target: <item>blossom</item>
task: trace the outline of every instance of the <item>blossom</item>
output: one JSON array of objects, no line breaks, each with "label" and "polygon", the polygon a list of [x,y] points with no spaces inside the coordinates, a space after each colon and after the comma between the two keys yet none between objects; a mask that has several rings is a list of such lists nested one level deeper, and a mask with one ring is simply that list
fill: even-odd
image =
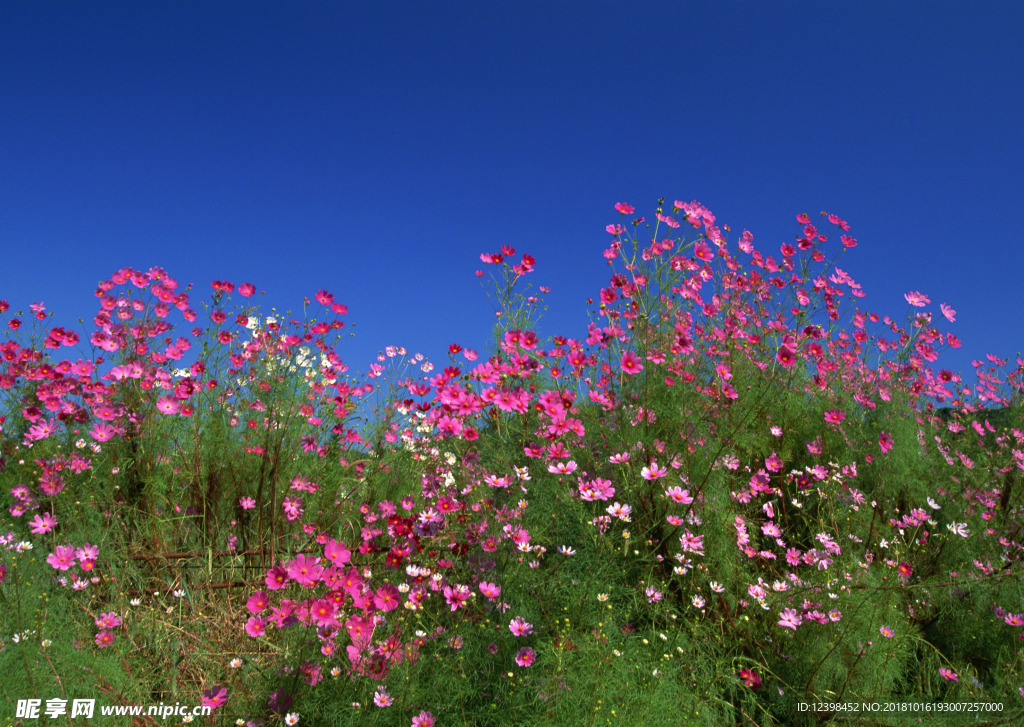
[{"label": "blossom", "polygon": [[97,422],[89,432],[93,439],[100,442],[105,442],[116,436],[117,430],[104,422]]},{"label": "blossom", "polygon": [[882,430],[879,436],[879,445],[882,452],[884,454],[888,453],[892,448],[893,444],[892,436]]},{"label": "blossom", "polygon": [[266,631],[266,620],[258,616],[251,616],[248,620],[245,626],[246,633],[251,637],[254,638],[264,635]]},{"label": "blossom", "polygon": [[228,692],[227,688],[219,685],[215,685],[209,689],[203,691],[201,695],[201,702],[202,706],[207,706],[216,709],[223,705],[227,701]]},{"label": "blossom", "polygon": [[531,647],[522,647],[517,653],[515,660],[518,665],[524,667],[528,667],[532,665],[536,658],[536,653]]},{"label": "blossom", "polygon": [[96,645],[101,649],[112,644],[114,641],[114,634],[108,630],[103,630],[96,634],[95,641]]},{"label": "blossom", "polygon": [[741,669],[738,675],[743,679],[746,686],[755,689],[761,684],[762,678],[758,675],[756,671],[749,669]]},{"label": "blossom", "polygon": [[893,638],[894,632],[892,628],[888,625],[884,625],[880,627],[879,632],[884,636],[888,638]]},{"label": "blossom", "polygon": [[945,668],[940,668],[939,671],[940,675],[944,677],[946,680],[956,682],[958,681],[958,674],[949,669]]},{"label": "blossom", "polygon": [[501,593],[501,588],[493,583],[486,582],[482,582],[478,585],[480,592],[489,599],[492,600],[496,599]]},{"label": "blossom", "polygon": [[950,322],[955,322],[956,315],[956,311],[943,302],[940,306],[941,314]]},{"label": "blossom", "polygon": [[374,704],[378,707],[382,708],[390,706],[393,704],[393,699],[384,687],[378,687],[374,695]]},{"label": "blossom", "polygon": [[802,616],[794,609],[788,608],[780,613],[780,620],[778,621],[778,625],[786,628],[790,628],[795,631],[802,621]]},{"label": "blossom", "polygon": [[95,624],[99,630],[115,628],[121,624],[121,619],[114,611],[107,613],[103,613],[95,619]]},{"label": "blossom", "polygon": [[36,515],[30,523],[32,533],[39,534],[44,534],[50,532],[57,524],[56,518],[50,513],[44,513],[42,516]]},{"label": "blossom", "polygon": [[917,291],[911,291],[906,293],[904,297],[911,306],[922,307],[931,302],[928,296]]},{"label": "blossom", "polygon": [[345,546],[334,539],[327,541],[324,551],[325,558],[338,566],[342,565],[350,561],[351,553]]},{"label": "blossom", "polygon": [[620,366],[623,372],[632,375],[636,374],[642,371],[644,367],[640,362],[641,360],[633,351],[628,351],[622,355],[620,362]]},{"label": "blossom", "polygon": [[298,713],[288,713],[285,717],[285,724],[290,726],[298,723],[300,719]]},{"label": "blossom", "polygon": [[510,622],[509,627],[512,633],[517,636],[525,636],[532,633],[532,624],[528,623],[521,617],[518,616]]},{"label": "blossom", "polygon": [[64,546],[57,546],[54,552],[47,557],[47,562],[55,569],[62,571],[68,570],[74,563],[74,556],[75,550],[73,546],[68,545]]},{"label": "blossom", "polygon": [[641,476],[648,481],[652,481],[656,479],[662,478],[667,476],[668,472],[667,468],[659,466],[656,462],[652,462],[649,467],[646,466],[641,469]]},{"label": "blossom", "polygon": [[690,504],[694,501],[688,490],[681,489],[681,488],[677,486],[665,490],[665,496],[671,499],[676,503],[685,505]]},{"label": "blossom", "polygon": [[424,710],[419,713],[419,715],[413,717],[410,727],[435,727],[435,719],[432,713]]},{"label": "blossom", "polygon": [[400,599],[400,593],[396,587],[390,584],[385,584],[376,591],[373,600],[374,606],[381,611],[388,612],[398,607]]},{"label": "blossom", "polygon": [[244,510],[248,510],[254,508],[256,504],[255,499],[250,497],[243,497],[238,500],[240,507]]}]

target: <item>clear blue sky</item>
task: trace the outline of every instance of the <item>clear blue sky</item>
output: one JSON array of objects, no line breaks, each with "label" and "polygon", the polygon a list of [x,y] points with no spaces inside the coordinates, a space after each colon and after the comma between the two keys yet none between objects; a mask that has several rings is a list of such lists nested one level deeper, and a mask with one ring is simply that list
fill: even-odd
[{"label": "clear blue sky", "polygon": [[774,250],[797,235],[796,213],[830,211],[848,220],[859,245],[842,264],[867,291],[863,307],[901,317],[908,311],[902,294],[916,289],[955,308],[964,349],[939,360],[961,371],[988,352],[1013,357],[1024,339],[1020,276],[1024,257],[1024,53],[1021,49],[1024,3],[1016,2],[351,2],[29,2],[0,5],[0,295],[16,309],[42,299],[62,326],[93,314],[95,284],[121,267],[161,267],[208,292],[211,279],[252,282],[282,309],[325,287],[349,307],[356,334],[340,352],[351,368],[364,371],[382,346],[395,343],[440,359],[451,341],[483,349],[494,318],[478,280],[479,254],[509,244],[538,258],[532,282],[552,287],[541,333],[583,337],[586,299],[607,282],[605,225],[618,220],[612,204],[626,201],[650,217],[658,198],[701,201],[737,233],[750,229],[760,250]]}]

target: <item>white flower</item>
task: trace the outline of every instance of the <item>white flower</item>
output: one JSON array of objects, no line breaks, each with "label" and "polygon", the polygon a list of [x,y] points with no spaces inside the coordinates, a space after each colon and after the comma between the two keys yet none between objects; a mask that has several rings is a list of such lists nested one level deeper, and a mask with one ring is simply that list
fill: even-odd
[{"label": "white flower", "polygon": [[564,555],[568,556],[572,556],[576,554],[576,551],[570,546],[563,545],[558,547],[558,551]]},{"label": "white flower", "polygon": [[947,525],[947,528],[952,532],[962,537],[967,538],[970,532],[967,523],[958,523],[954,522]]},{"label": "white flower", "polygon": [[941,509],[941,505],[940,507],[933,498],[929,497],[930,498],[927,498],[928,505],[933,509]]},{"label": "white flower", "polygon": [[704,598],[698,595],[693,597],[692,600],[694,607],[699,608],[703,608],[706,603]]},{"label": "white flower", "polygon": [[721,593],[725,591],[724,587],[719,583],[711,580],[710,585],[711,589],[716,593]]}]

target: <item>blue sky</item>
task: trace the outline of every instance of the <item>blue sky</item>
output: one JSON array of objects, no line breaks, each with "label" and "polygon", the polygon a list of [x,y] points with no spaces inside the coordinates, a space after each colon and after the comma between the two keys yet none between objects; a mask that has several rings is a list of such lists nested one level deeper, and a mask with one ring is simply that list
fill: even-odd
[{"label": "blue sky", "polygon": [[0,9],[0,252],[0,295],[16,309],[42,299],[62,326],[94,314],[96,284],[119,268],[160,266],[206,293],[211,280],[247,281],[266,291],[265,303],[287,309],[324,287],[349,307],[355,334],[340,352],[352,369],[365,370],[383,345],[398,344],[441,360],[451,341],[484,349],[494,318],[478,279],[479,255],[507,243],[538,258],[533,283],[551,286],[542,333],[583,337],[586,299],[607,283],[605,225],[618,220],[613,204],[626,201],[651,218],[658,198],[701,201],[735,232],[750,229],[760,250],[774,251],[797,235],[796,213],[828,210],[848,220],[860,245],[841,264],[867,291],[864,308],[901,317],[908,311],[902,294],[916,289],[956,309],[963,348],[939,359],[960,371],[989,351],[1009,358],[1022,348],[1024,317],[1019,281],[1024,223],[1024,54],[1020,50],[1022,3],[904,2],[527,2],[453,2],[293,3],[5,2]]}]

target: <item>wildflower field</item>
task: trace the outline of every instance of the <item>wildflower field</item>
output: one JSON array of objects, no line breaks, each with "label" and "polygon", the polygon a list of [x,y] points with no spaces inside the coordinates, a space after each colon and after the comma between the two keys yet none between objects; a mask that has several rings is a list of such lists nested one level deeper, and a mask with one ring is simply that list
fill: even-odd
[{"label": "wildflower field", "polygon": [[[792,242],[762,252],[748,231],[735,235],[698,202],[661,202],[650,219],[621,202],[601,234],[610,277],[595,284],[589,325],[543,341],[535,329],[546,289],[529,285],[537,260],[509,247],[481,255],[481,275],[498,311],[492,349],[481,353],[447,341],[449,360],[434,363],[395,344],[357,374],[340,346],[349,309],[323,289],[290,313],[260,310],[254,284],[223,281],[192,289],[161,268],[119,270],[96,288],[96,316],[80,330],[66,327],[42,305],[0,301],[5,338],[0,345],[0,721],[15,725],[88,723],[70,704],[83,696],[106,705],[204,705],[211,714],[106,718],[126,724],[465,726],[562,725],[1020,724],[1024,717],[1024,361],[987,356],[968,375],[942,368],[942,349],[960,346],[953,308],[912,290],[901,318],[870,310],[866,293],[839,265],[857,244],[846,222],[834,214],[797,215]],[[38,714],[15,711],[18,701],[38,700]]]}]

